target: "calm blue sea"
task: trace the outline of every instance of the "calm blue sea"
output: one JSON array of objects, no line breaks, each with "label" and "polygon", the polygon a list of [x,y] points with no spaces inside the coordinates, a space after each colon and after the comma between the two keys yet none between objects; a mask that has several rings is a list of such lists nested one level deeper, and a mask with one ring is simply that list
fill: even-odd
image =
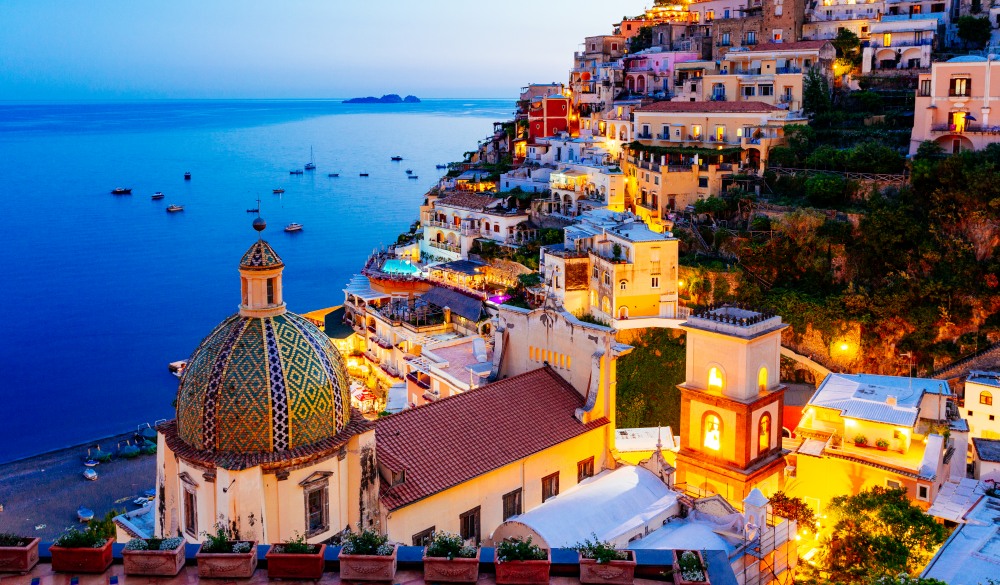
[{"label": "calm blue sea", "polygon": [[[417,105],[346,105],[331,101],[179,101],[91,104],[0,104],[0,237],[3,253],[0,341],[0,463],[135,428],[138,424],[171,417],[177,380],[167,372],[167,362],[186,358],[206,333],[237,308],[239,300],[238,259],[256,237],[250,226],[257,197],[268,226],[265,236],[285,260],[285,297],[292,311],[302,312],[343,303],[342,287],[375,247],[391,242],[417,218],[423,195],[441,173],[434,164],[458,160],[514,109],[512,100],[429,100]],[[296,177],[287,172],[308,163],[312,146],[317,170]],[[304,224],[303,232],[288,235],[280,228],[292,221]],[[132,196],[111,196],[111,188],[132,187]],[[164,208],[174,203],[186,206],[182,213],[168,214]],[[156,190],[167,194],[163,201],[150,201]],[[412,169],[420,180],[407,180],[406,169]],[[406,158],[402,163],[389,162],[397,154]]]}]

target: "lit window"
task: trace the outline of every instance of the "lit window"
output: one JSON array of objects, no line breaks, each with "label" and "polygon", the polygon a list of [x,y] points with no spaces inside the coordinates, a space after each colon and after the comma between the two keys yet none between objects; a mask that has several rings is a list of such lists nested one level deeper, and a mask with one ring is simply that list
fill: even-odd
[{"label": "lit window", "polygon": [[891,33],[884,33],[883,36],[883,47],[891,47],[892,40],[892,36]]},{"label": "lit window", "polygon": [[759,424],[759,453],[762,453],[770,449],[770,437],[771,419],[770,414],[766,413],[762,415]]},{"label": "lit window", "polygon": [[766,367],[761,367],[758,374],[758,386],[760,391],[766,391],[768,387],[768,372]]},{"label": "lit window", "polygon": [[992,405],[993,402],[991,393],[987,391],[983,391],[980,395],[980,404],[987,405]]},{"label": "lit window", "polygon": [[709,387],[713,387],[721,389],[724,387],[724,381],[722,373],[720,369],[716,367],[711,367],[709,371],[708,384]]},{"label": "lit window", "polygon": [[711,414],[707,414],[704,419],[703,425],[704,433],[703,444],[705,448],[717,451],[721,449],[721,422],[718,416]]}]

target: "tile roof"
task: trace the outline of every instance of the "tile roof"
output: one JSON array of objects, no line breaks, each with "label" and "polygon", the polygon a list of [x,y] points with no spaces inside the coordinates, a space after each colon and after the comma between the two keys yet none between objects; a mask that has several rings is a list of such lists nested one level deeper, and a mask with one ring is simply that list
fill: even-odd
[{"label": "tile roof", "polygon": [[783,43],[765,43],[759,44],[747,50],[742,52],[757,53],[781,51],[795,51],[819,49],[829,42],[829,40],[803,40],[803,41]]},{"label": "tile roof", "polygon": [[395,510],[610,423],[605,417],[585,424],[574,418],[575,410],[584,405],[584,398],[565,380],[550,368],[545,367],[487,385],[469,392],[380,419],[376,423],[376,449],[379,462],[395,472],[405,471],[405,480],[395,487],[382,482],[379,499],[391,510]]},{"label": "tile roof", "polygon": [[437,200],[434,205],[442,205],[480,211],[501,201],[500,199],[487,195],[483,195],[472,193],[458,192]]},{"label": "tile roof", "polygon": [[636,109],[637,113],[657,112],[668,113],[769,113],[783,110],[772,105],[763,102],[751,101],[701,101],[689,102],[659,101]]}]

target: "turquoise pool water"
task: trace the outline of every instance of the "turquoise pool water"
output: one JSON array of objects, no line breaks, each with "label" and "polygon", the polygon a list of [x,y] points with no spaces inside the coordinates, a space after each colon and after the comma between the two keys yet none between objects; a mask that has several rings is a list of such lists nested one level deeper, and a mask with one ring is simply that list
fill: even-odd
[{"label": "turquoise pool water", "polygon": [[382,266],[382,271],[391,274],[416,275],[420,273],[420,269],[415,266],[409,261],[394,259],[388,259]]}]

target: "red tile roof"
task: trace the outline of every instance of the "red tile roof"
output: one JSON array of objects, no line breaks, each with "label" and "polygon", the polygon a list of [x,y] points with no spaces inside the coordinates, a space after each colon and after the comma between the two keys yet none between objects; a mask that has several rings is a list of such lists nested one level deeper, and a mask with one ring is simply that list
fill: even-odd
[{"label": "red tile roof", "polygon": [[485,209],[488,206],[496,203],[500,201],[498,198],[486,195],[482,195],[471,193],[455,193],[436,201],[434,205],[442,205],[480,211]]},{"label": "red tile roof", "polygon": [[760,53],[764,52],[806,50],[810,50],[819,49],[829,42],[829,40],[802,40],[804,41],[781,43],[765,43],[750,47],[745,51],[740,52]]},{"label": "red tile roof", "polygon": [[774,111],[781,111],[781,109],[767,103],[754,101],[697,101],[693,102],[685,101],[658,101],[634,110],[638,112],[697,113],[768,113]]},{"label": "red tile roof", "polygon": [[455,396],[381,419],[376,422],[376,446],[378,462],[394,472],[404,471],[404,482],[396,486],[381,483],[380,499],[390,510],[395,510],[607,424],[609,419],[604,418],[585,424],[574,418],[574,411],[584,405],[584,398],[565,380],[550,368],[544,367]]}]

